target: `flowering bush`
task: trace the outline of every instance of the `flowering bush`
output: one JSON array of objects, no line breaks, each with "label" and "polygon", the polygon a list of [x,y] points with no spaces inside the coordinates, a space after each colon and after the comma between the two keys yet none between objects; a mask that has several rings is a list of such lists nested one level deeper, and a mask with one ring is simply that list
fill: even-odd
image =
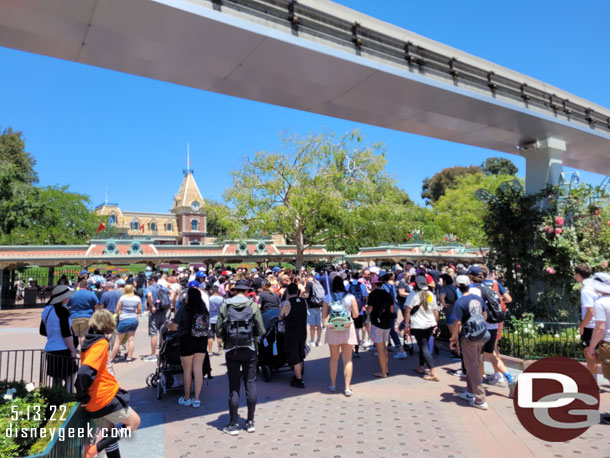
[{"label": "flowering bush", "polygon": [[534,195],[525,195],[518,186],[500,186],[495,195],[487,204],[487,213],[484,218],[486,236],[490,247],[489,262],[502,268],[502,279],[514,298],[511,311],[518,317],[525,312],[532,312],[537,318],[547,321],[569,320],[574,321],[579,319],[579,296],[580,285],[575,280],[573,274],[574,265],[587,262],[595,271],[606,270],[610,256],[610,226],[605,223],[610,216],[605,190],[587,185],[582,185],[572,189],[563,189],[558,186],[548,187]]},{"label": "flowering bush", "polygon": [[[44,427],[54,411],[49,406],[56,406],[73,401],[73,397],[62,389],[43,388],[38,390],[30,383],[26,384],[22,382],[0,382],[0,432],[0,457],[5,458],[28,456],[33,445],[39,442],[38,451],[44,450],[44,446],[50,441],[49,437],[39,439],[30,432]],[[4,433],[8,430],[25,430],[30,431],[23,437],[14,437]]]}]

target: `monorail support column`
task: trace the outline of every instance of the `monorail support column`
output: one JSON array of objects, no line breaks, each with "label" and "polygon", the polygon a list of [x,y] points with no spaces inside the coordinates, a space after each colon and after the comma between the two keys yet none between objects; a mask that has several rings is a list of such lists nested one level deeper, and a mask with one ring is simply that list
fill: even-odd
[{"label": "monorail support column", "polygon": [[548,185],[558,185],[563,167],[563,156],[566,150],[566,143],[562,140],[554,138],[550,138],[543,141],[538,142],[534,145],[522,145],[520,149],[520,154],[526,158],[526,194],[534,194],[541,190]]}]

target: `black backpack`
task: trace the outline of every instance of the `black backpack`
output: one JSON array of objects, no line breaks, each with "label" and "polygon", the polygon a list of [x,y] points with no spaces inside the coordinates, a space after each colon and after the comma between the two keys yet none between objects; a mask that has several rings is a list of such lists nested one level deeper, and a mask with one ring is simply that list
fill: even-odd
[{"label": "black backpack", "polygon": [[487,322],[491,324],[500,323],[505,321],[506,313],[502,308],[499,295],[492,289],[483,285],[476,285],[481,291],[482,297],[488,308],[487,315]]},{"label": "black backpack", "polygon": [[171,307],[170,294],[169,289],[161,285],[157,284],[151,287],[154,291],[154,296],[155,302],[154,300],[154,305],[157,310],[166,310]]},{"label": "black backpack", "polygon": [[226,328],[224,347],[228,349],[243,347],[252,347],[254,344],[254,310],[251,302],[250,304],[241,309],[237,309],[229,304],[227,308],[227,319],[225,324]]}]

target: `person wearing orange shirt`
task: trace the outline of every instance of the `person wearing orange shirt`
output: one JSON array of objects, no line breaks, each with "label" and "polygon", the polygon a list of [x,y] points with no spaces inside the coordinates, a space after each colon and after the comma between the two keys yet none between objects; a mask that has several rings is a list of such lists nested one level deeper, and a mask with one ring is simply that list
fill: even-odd
[{"label": "person wearing orange shirt", "polygon": [[[86,410],[98,428],[103,430],[102,439],[94,444],[86,446],[85,458],[92,458],[105,450],[107,458],[120,458],[118,442],[123,435],[128,437],[140,426],[140,416],[128,405],[129,399],[129,393],[121,389],[115,377],[108,370],[109,348],[109,339],[115,329],[115,319],[110,311],[103,309],[95,312],[89,322],[89,327],[82,346],[81,362],[76,381],[76,398]],[[129,434],[115,427],[118,423],[122,423],[129,430]]]}]

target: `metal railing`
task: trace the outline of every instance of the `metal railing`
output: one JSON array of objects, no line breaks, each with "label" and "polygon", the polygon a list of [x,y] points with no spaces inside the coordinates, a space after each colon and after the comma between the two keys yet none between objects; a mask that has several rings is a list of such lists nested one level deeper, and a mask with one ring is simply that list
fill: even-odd
[{"label": "metal railing", "polygon": [[[500,354],[527,360],[536,360],[551,356],[563,356],[572,358],[584,362],[584,357],[577,323],[561,322],[526,322],[518,320],[508,320],[504,322],[501,340],[497,343]],[[450,333],[442,313],[439,319],[439,328],[440,334],[437,340],[449,342]]]},{"label": "metal railing", "polygon": [[32,349],[30,350],[4,350],[0,351],[0,380],[9,382],[18,381],[37,384],[41,387],[63,387],[69,392],[73,392],[74,388],[73,383],[76,372],[80,364],[80,359],[56,355],[48,353],[40,349]]},{"label": "metal railing", "polygon": [[523,322],[515,320],[505,322],[502,334],[502,338],[498,343],[498,350],[502,354],[528,360],[535,360],[550,356],[564,356],[579,360],[584,360],[583,350],[581,344],[578,323],[552,322]]},{"label": "metal railing", "polygon": [[[27,458],[81,458],[83,447],[88,440],[86,432],[88,423],[91,421],[88,415],[84,409],[80,408],[80,404],[76,403],[70,412],[67,419],[63,424],[61,428],[71,433],[62,435],[56,434],[43,452]],[[85,434],[77,434],[83,432]]]},{"label": "metal railing", "polygon": [[221,11],[226,8],[252,15],[290,28],[294,34],[305,33],[352,49],[359,55],[364,52],[405,67],[410,71],[425,72],[451,81],[455,84],[462,83],[487,92],[494,97],[498,95],[523,103],[526,108],[533,106],[547,110],[552,116],[561,116],[569,121],[577,121],[594,129],[610,132],[610,116],[552,93],[529,86],[524,82],[513,79],[459,60],[452,56],[443,54],[364,26],[357,22],[353,22],[290,0],[209,0],[217,11]]}]

